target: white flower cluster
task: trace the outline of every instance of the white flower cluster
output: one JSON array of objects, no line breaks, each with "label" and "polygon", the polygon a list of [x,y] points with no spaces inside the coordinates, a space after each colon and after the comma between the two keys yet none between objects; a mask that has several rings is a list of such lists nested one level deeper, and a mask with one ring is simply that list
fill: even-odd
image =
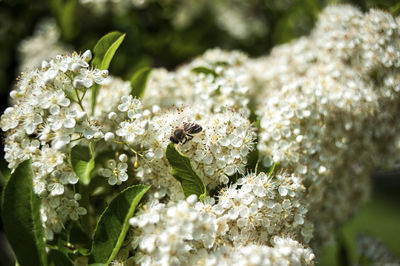
[{"label": "white flower cluster", "polygon": [[[280,265],[291,264],[310,264],[315,257],[310,248],[306,248],[296,241],[289,238],[283,238],[276,236],[271,238],[271,246],[261,245],[259,241],[247,239],[247,243],[234,241],[230,242],[223,238],[225,234],[235,230],[235,226],[231,226],[229,219],[223,215],[219,216],[212,211],[221,205],[212,205],[196,202],[196,198],[193,194],[184,201],[180,201],[176,203],[171,202],[167,205],[156,202],[148,206],[145,212],[135,217],[130,220],[131,225],[140,229],[141,234],[135,259],[136,263],[143,265],[264,265],[275,263]],[[267,227],[263,223],[269,220],[255,216],[259,227]],[[240,236],[236,230],[236,238],[240,237],[247,238],[244,231]],[[236,212],[235,206],[230,206],[231,212]],[[263,205],[255,200],[252,205]],[[263,206],[268,209],[277,208],[276,206],[271,207]],[[241,215],[245,216],[245,211],[241,210]],[[252,225],[242,225],[247,227],[252,229]],[[230,199],[231,203],[235,204],[234,199]]]},{"label": "white flower cluster", "polygon": [[357,66],[358,70],[365,72],[369,71],[382,67],[400,67],[400,45],[397,40],[400,36],[397,20],[386,12],[374,9],[365,14],[351,6],[345,5],[343,6],[334,6],[326,8],[321,14],[316,28],[310,36],[316,40],[319,39],[315,44],[317,49],[323,53],[328,51],[333,58],[337,58],[346,61],[353,66]]},{"label": "white flower cluster", "polygon": [[168,205],[157,203],[148,206],[148,211],[131,219],[130,221],[131,225],[141,228],[142,234],[139,244],[140,252],[136,253],[137,262],[143,265],[188,265],[193,254],[199,247],[210,248],[213,246],[218,226],[215,218],[207,213],[202,213],[196,210],[193,206],[197,198],[193,195],[185,199],[176,203],[172,202]]},{"label": "white flower cluster", "polygon": [[[229,229],[220,231],[220,237],[226,242],[232,242],[235,246],[256,243],[260,243],[266,245],[270,244],[270,240],[275,236],[286,235],[303,243],[307,243],[312,239],[313,227],[306,219],[307,209],[307,202],[304,201],[305,189],[301,183],[301,179],[293,175],[288,175],[283,173],[269,176],[264,173],[257,174],[249,174],[242,178],[238,179],[235,184],[219,192],[218,203],[211,207],[211,211],[219,218],[221,224],[226,223],[224,228]],[[203,211],[207,211],[208,207],[207,204],[203,207],[199,204]]]},{"label": "white flower cluster", "polygon": [[[255,14],[254,11],[261,3],[245,1],[229,0],[228,1],[190,0],[183,3],[176,1],[172,1],[173,4],[178,4],[174,14],[171,19],[172,25],[178,29],[186,28],[192,25],[194,21],[202,15],[205,11],[209,12],[216,22],[216,26],[227,33],[233,38],[237,40],[248,40],[257,37],[263,36],[268,30],[266,19],[262,12]],[[158,0],[158,2],[163,2],[166,0]]]},{"label": "white flower cluster", "polygon": [[188,64],[182,66],[174,72],[168,72],[163,69],[155,69],[150,76],[146,92],[143,98],[143,104],[148,108],[155,105],[162,107],[193,105],[201,106],[203,109],[215,112],[222,112],[228,109],[237,111],[248,117],[250,112],[248,108],[250,97],[253,93],[250,89],[250,77],[245,64],[248,59],[246,55],[237,51],[229,52],[219,49],[211,49]]},{"label": "white flower cluster", "polygon": [[143,152],[144,157],[139,163],[139,167],[136,175],[144,181],[156,186],[160,186],[172,190],[169,196],[179,197],[183,195],[179,184],[170,174],[169,166],[165,154],[165,150],[170,141],[170,137],[177,128],[183,128],[186,123],[196,123],[202,127],[202,131],[193,135],[193,139],[178,147],[182,153],[192,159],[193,166],[208,187],[213,188],[220,184],[227,184],[230,176],[236,173],[243,174],[247,160],[247,156],[253,148],[255,137],[255,131],[247,119],[238,113],[230,111],[222,113],[212,113],[204,111],[196,106],[179,109],[170,109],[162,114],[154,115],[152,118],[142,110],[140,101],[129,96],[122,97],[122,99],[118,109],[126,114],[127,120],[120,122],[120,126],[115,133],[124,141]]},{"label": "white flower cluster", "polygon": [[276,236],[273,240],[273,246],[267,246],[253,244],[245,246],[239,246],[234,248],[227,246],[221,248],[207,254],[206,252],[199,252],[192,265],[231,266],[229,265],[238,266],[242,265],[257,266],[280,265],[313,265],[313,260],[315,256],[310,248],[306,248],[298,242],[289,238],[284,238]]},{"label": "white flower cluster", "polygon": [[315,225],[317,239],[324,241],[329,240],[331,229],[348,219],[368,197],[370,188],[369,175],[376,166],[386,166],[393,167],[398,161],[398,132],[400,124],[393,119],[399,112],[397,91],[399,91],[398,82],[400,27],[398,21],[385,12],[372,10],[365,14],[350,6],[333,6],[325,9],[311,35],[274,49],[270,56],[257,59],[249,63],[248,68],[253,70],[256,86],[262,88],[258,111],[261,121],[258,148],[262,155],[264,164],[268,166],[277,161],[285,168],[302,177],[308,190],[309,212],[308,216]]},{"label": "white flower cluster", "polygon": [[6,109],[0,120],[0,127],[6,133],[5,146],[5,158],[9,164],[9,168],[13,169],[24,160],[31,159],[34,173],[34,192],[43,198],[42,211],[42,219],[46,228],[46,238],[53,239],[53,232],[60,232],[65,222],[70,219],[77,220],[79,215],[84,215],[87,211],[78,205],[79,194],[74,194],[71,185],[78,183],[78,177],[73,173],[69,158],[69,150],[79,139],[101,139],[103,134],[93,119],[89,118],[81,102],[85,93],[94,83],[101,84],[106,80],[107,72],[89,68],[88,62],[91,58],[91,52],[87,51],[81,55],[75,53],[70,56],[59,56],[48,62],[43,60],[42,67],[23,74],[11,95],[14,105]]},{"label": "white flower cluster", "polygon": [[389,265],[393,266],[400,265],[400,262],[391,252],[380,240],[368,235],[361,235],[357,237],[357,253],[360,257],[360,261],[366,263],[373,265]]},{"label": "white flower cluster", "polygon": [[40,21],[35,30],[34,35],[25,39],[20,43],[18,48],[20,65],[19,66],[19,71],[26,71],[40,66],[40,65],[43,60],[47,60],[59,54],[63,54],[72,49],[70,47],[60,42],[60,31],[55,21],[50,19]]},{"label": "white flower cluster", "polygon": [[[124,81],[121,79],[113,76],[109,76],[102,84],[101,88],[98,93],[96,103],[96,107],[95,111],[93,115],[97,120],[102,121],[103,125],[109,130],[115,126],[112,124],[107,124],[107,119],[110,112],[116,112],[122,96],[127,96],[130,94],[131,90],[130,82]],[[87,95],[83,100],[83,106],[90,106],[92,101],[91,95]]]}]

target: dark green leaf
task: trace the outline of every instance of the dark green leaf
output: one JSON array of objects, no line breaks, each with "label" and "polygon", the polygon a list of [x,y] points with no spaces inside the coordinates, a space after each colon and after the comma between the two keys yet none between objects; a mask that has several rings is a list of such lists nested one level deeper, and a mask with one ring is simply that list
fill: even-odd
[{"label": "dark green leaf", "polygon": [[6,161],[2,158],[0,158],[0,186],[5,186],[10,176],[11,172]]},{"label": "dark green leaf", "polygon": [[[11,173],[10,169],[9,169],[6,161],[2,158],[0,158],[0,187],[5,187],[11,175]],[[5,191],[1,190],[1,200],[0,205],[1,203],[1,209],[3,209],[4,196],[4,192]]]},{"label": "dark green leaf", "polygon": [[88,185],[90,182],[90,176],[91,172],[95,166],[94,155],[89,147],[77,145],[72,148],[70,154],[70,159],[72,167],[74,172],[79,178],[79,180],[83,183],[81,184]]},{"label": "dark green leaf", "polygon": [[206,74],[206,75],[210,74],[214,76],[214,77],[218,76],[216,72],[213,70],[212,69],[200,66],[201,67],[196,67],[191,70],[191,71],[199,74],[200,73]]},{"label": "dark green leaf", "polygon": [[72,266],[73,264],[69,258],[63,253],[61,251],[55,250],[51,250],[48,255],[48,265],[51,266]]},{"label": "dark green leaf", "polygon": [[336,237],[336,239],[338,247],[338,259],[339,265],[341,265],[346,266],[351,265],[351,260],[350,262],[349,254],[346,242],[344,235],[340,232],[337,232]]},{"label": "dark green leaf", "polygon": [[4,190],[4,203],[2,212],[2,216],[4,225],[4,229],[18,261],[21,266],[28,265],[47,265],[47,260],[46,256],[44,234],[40,212],[41,199],[33,192],[33,172],[30,160],[26,160],[19,165],[11,176]]},{"label": "dark green leaf", "polygon": [[206,188],[203,182],[193,169],[189,158],[183,155],[175,149],[174,143],[170,143],[167,147],[166,152],[166,156],[171,167],[171,173],[174,177],[176,179],[180,182],[185,196],[189,196],[193,194],[197,195],[199,199],[203,200],[206,195]]},{"label": "dark green leaf", "polygon": [[133,76],[130,81],[132,90],[131,91],[131,95],[134,97],[141,98],[143,95],[146,87],[147,81],[152,70],[152,69],[148,67],[144,67],[144,68],[139,69]]},{"label": "dark green leaf", "polygon": [[[69,234],[69,240],[68,242],[73,244],[73,245],[78,247],[79,251],[80,253],[81,251],[82,250],[89,249],[91,245],[91,240],[92,235],[89,233],[91,233],[89,228],[85,230],[77,223],[73,223],[70,229]],[[87,216],[91,216],[89,215],[84,215]],[[83,218],[82,216],[81,219]]]},{"label": "dark green leaf", "polygon": [[247,156],[247,161],[246,170],[249,172],[256,172],[255,169],[259,162],[259,156],[258,151],[257,149],[253,149]]},{"label": "dark green leaf", "polygon": [[92,249],[91,251],[92,257],[91,258],[92,262],[109,264],[118,253],[129,227],[129,220],[133,215],[135,209],[142,197],[150,187],[143,185],[135,185],[128,188],[119,193],[117,197],[113,199],[109,205],[102,214],[98,222],[94,233]]},{"label": "dark green leaf", "polygon": [[[117,50],[124,39],[126,34],[122,34],[121,32],[115,31],[116,32],[111,32],[102,37],[97,43],[94,48],[94,57],[91,63],[92,67],[104,70],[108,69],[112,59]],[[100,87],[97,85],[92,87],[92,91],[91,110],[92,114],[94,113],[98,91]]]},{"label": "dark green leaf", "polygon": [[389,11],[392,15],[393,16],[397,16],[400,12],[400,2],[396,4],[394,4],[391,8],[390,6]]},{"label": "dark green leaf", "polygon": [[255,125],[258,129],[260,125],[260,119],[259,121],[258,117],[256,113],[256,109],[255,106],[257,106],[255,99],[250,99],[249,104],[248,102],[247,106],[250,111],[249,117],[248,117],[250,122],[255,124]]}]

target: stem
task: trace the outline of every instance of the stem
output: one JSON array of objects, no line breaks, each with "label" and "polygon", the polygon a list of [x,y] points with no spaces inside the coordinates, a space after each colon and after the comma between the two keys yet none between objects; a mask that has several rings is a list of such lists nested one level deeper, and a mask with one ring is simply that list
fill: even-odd
[{"label": "stem", "polygon": [[80,140],[85,138],[83,137],[79,137],[79,138],[69,141],[72,142]]},{"label": "stem", "polygon": [[[77,88],[74,87],[74,90],[77,98],[77,102],[81,109],[85,112],[85,109],[83,108],[82,101],[83,97],[85,96],[86,90],[84,92],[82,97],[79,97],[79,94]],[[73,88],[73,77],[71,77],[68,73],[68,72],[63,73],[68,77],[71,83],[71,84]]]},{"label": "stem", "polygon": [[113,142],[119,144],[127,146],[133,153],[135,153],[136,156],[140,156],[143,157],[143,155],[139,153],[135,150],[128,144],[124,142],[116,141],[118,140],[113,140]]},{"label": "stem", "polygon": [[78,90],[75,88],[74,88],[78,102],[78,104],[82,110],[83,111],[85,111],[83,105],[82,104],[82,100],[79,96]]}]

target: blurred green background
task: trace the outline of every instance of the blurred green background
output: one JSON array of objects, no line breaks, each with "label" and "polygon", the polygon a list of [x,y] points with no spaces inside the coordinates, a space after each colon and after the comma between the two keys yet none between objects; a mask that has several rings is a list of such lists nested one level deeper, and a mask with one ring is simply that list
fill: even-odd
[{"label": "blurred green background", "polygon": [[[327,4],[350,3],[365,11],[371,8],[379,8],[387,10],[398,16],[399,0],[357,0],[343,1],[321,0],[250,0],[246,1],[234,0],[133,0],[131,5],[117,6],[110,1],[100,9],[92,4],[83,4],[89,0],[56,0],[40,1],[22,0],[0,1],[0,113],[7,107],[8,95],[14,81],[19,74],[18,46],[22,40],[32,35],[38,23],[45,18],[54,18],[61,31],[60,41],[79,51],[91,49],[99,38],[110,31],[118,30],[127,34],[111,64],[110,71],[113,75],[129,79],[133,72],[142,66],[163,67],[172,69],[211,48],[239,49],[254,57],[267,54],[272,47],[308,33],[312,28],[319,13]],[[344,227],[337,230],[344,236],[342,243],[347,250],[348,262],[355,263],[355,237],[360,232],[366,232],[378,237],[400,258],[400,219],[399,172],[381,174],[374,178],[374,192],[371,201],[350,221]],[[342,265],[346,263],[341,258],[340,248],[336,246],[325,249],[320,265]],[[10,262],[2,239],[0,241],[0,265],[8,265]],[[236,20],[225,17],[225,13],[233,15]]]}]

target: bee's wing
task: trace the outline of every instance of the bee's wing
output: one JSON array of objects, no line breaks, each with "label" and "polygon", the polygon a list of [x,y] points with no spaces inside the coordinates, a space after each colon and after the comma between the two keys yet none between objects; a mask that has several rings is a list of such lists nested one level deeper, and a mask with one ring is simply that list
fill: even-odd
[{"label": "bee's wing", "polygon": [[195,124],[191,123],[186,123],[185,121],[184,126],[184,131],[188,132],[192,129],[190,128]]},{"label": "bee's wing", "polygon": [[186,131],[191,134],[195,134],[200,132],[202,131],[202,127],[200,125],[193,123],[191,123],[190,128]]}]

